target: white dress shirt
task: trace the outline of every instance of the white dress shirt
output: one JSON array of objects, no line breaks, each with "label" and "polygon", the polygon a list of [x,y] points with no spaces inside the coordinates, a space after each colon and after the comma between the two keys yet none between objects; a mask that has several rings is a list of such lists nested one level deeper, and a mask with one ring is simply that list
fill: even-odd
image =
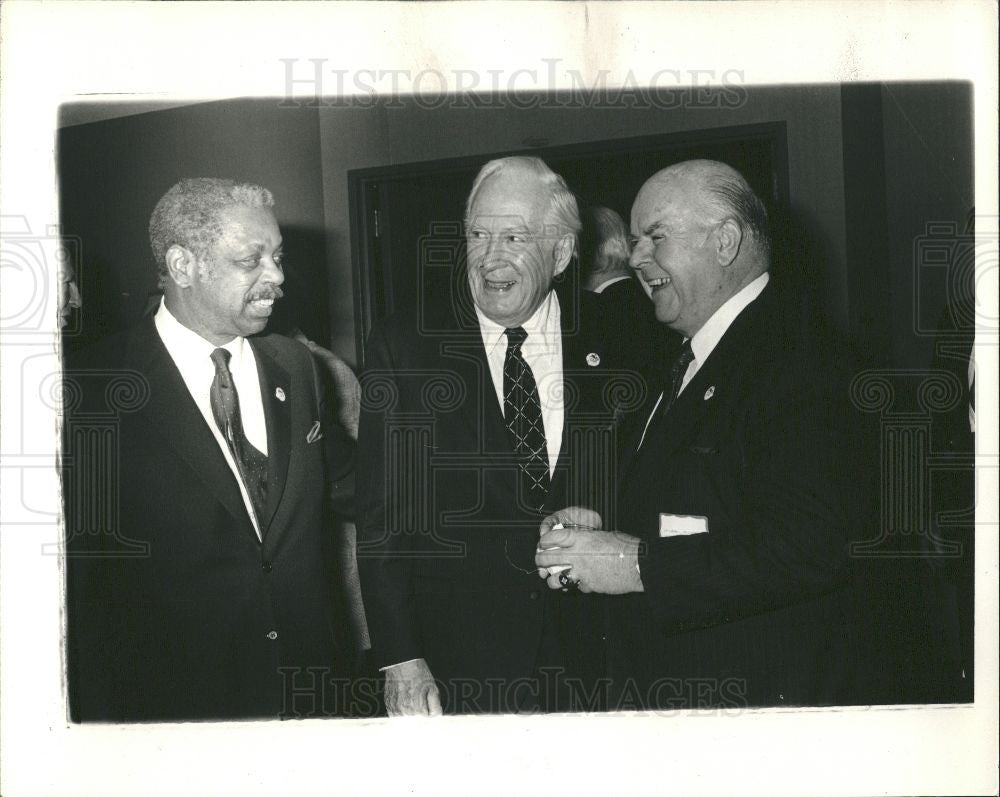
[{"label": "white dress shirt", "polygon": [[266,456],[268,452],[266,426],[259,378],[252,348],[243,337],[238,337],[221,347],[215,345],[180,323],[162,301],[153,321],[158,333],[173,361],[177,367],[188,390],[202,414],[237,481],[245,506],[259,538],[261,534],[249,495],[225,439],[214,418],[211,406],[210,390],[216,371],[211,355],[216,348],[225,348],[231,355],[229,366],[239,398],[240,412],[245,435],[249,442]]},{"label": "white dress shirt", "polygon": [[[564,420],[562,345],[560,305],[554,292],[550,292],[536,311],[523,325],[527,337],[521,348],[523,358],[531,368],[539,394],[549,462],[550,477],[553,477],[561,446]],[[504,327],[487,318],[477,307],[476,312],[498,402],[502,413],[504,404],[503,395],[503,372],[508,343]]]},{"label": "white dress shirt", "polygon": [[[758,298],[768,283],[770,275],[766,272],[759,276],[726,301],[691,338],[691,348],[694,356],[685,373],[678,395],[680,395],[710,355],[738,315],[753,301]],[[662,392],[646,423],[639,446],[643,443],[645,435],[663,400]]]}]

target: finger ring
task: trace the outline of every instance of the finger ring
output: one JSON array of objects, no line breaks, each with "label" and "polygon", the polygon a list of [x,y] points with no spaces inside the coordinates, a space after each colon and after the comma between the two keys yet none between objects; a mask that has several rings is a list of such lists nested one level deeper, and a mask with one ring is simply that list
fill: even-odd
[{"label": "finger ring", "polygon": [[578,587],[578,581],[569,577],[567,571],[559,572],[558,578],[559,582],[562,587],[568,589]]}]

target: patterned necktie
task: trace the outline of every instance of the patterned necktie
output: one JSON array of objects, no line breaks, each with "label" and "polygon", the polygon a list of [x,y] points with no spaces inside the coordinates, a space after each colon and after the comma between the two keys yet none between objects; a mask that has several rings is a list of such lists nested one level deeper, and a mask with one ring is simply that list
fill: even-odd
[{"label": "patterned necktie", "polygon": [[545,502],[549,488],[549,462],[538,390],[532,370],[523,357],[521,347],[528,335],[522,327],[504,330],[508,340],[503,376],[504,412],[505,423],[514,445],[514,451],[518,458],[528,505],[533,509],[540,510]]},{"label": "patterned necktie", "polygon": [[253,446],[247,439],[244,433],[239,406],[238,394],[229,369],[230,351],[218,347],[210,354],[216,371],[210,392],[211,405],[214,418],[227,443],[251,500],[261,533],[263,529],[262,519],[267,497],[267,483],[266,479],[267,457]]},{"label": "patterned necktie", "polygon": [[665,415],[675,402],[679,394],[683,380],[688,368],[694,357],[691,345],[691,338],[685,340],[676,358],[672,364],[669,373],[669,394],[665,389],[661,415]]}]

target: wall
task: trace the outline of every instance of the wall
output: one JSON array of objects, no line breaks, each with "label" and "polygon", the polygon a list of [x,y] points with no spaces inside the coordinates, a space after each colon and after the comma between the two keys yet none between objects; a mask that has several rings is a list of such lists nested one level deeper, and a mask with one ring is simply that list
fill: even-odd
[{"label": "wall", "polygon": [[972,248],[962,234],[974,203],[972,107],[971,85],[955,83],[929,84],[886,84],[881,88],[884,129],[889,262],[888,267],[891,356],[896,367],[926,368],[932,359],[934,329],[947,299],[971,298],[973,287],[969,256]]},{"label": "wall", "polygon": [[692,107],[690,103],[675,108],[616,108],[582,107],[488,108],[420,107],[410,99],[382,109],[319,108],[324,164],[323,176],[328,234],[334,238],[330,260],[331,307],[337,307],[332,321],[334,348],[343,356],[354,361],[353,309],[343,298],[343,286],[352,285],[345,175],[351,169],[470,155],[522,150],[541,139],[546,146],[783,120],[787,122],[790,196],[797,226],[811,239],[809,249],[824,261],[814,265],[822,274],[821,287],[831,318],[844,330],[847,325],[847,268],[845,252],[843,168],[839,87],[833,86],[749,88],[738,107]]},{"label": "wall", "polygon": [[[262,183],[276,192],[278,218],[289,249],[286,301],[279,304],[274,323],[294,321],[350,361],[355,359],[354,314],[347,177],[349,170],[469,155],[489,155],[528,148],[775,121],[787,122],[791,209],[819,277],[820,295],[832,319],[843,331],[849,327],[849,285],[868,285],[866,274],[851,273],[879,267],[875,262],[848,262],[849,223],[845,230],[845,135],[858,135],[844,113],[839,85],[746,88],[725,97],[734,107],[699,107],[690,92],[680,92],[675,107],[608,108],[579,102],[576,107],[448,107],[444,102],[425,108],[408,98],[368,108],[285,107],[276,99],[211,102],[62,128],[58,140],[64,230],[81,238],[86,334],[93,337],[138,317],[155,280],[146,234],[149,214],[158,197],[180,177],[202,175],[230,176]],[[870,157],[884,158],[884,214],[856,245],[884,236],[888,262],[873,308],[886,314],[870,327],[888,338],[887,355],[897,365],[922,368],[930,359],[932,339],[919,331],[935,324],[956,269],[928,268],[917,259],[929,224],[941,223],[960,233],[973,202],[971,96],[967,85],[939,84],[889,84],[880,88],[883,156],[873,140]],[[864,174],[868,131],[860,140],[861,169]],[[860,177],[852,195],[868,190]]]},{"label": "wall", "polygon": [[227,177],[263,184],[272,190],[276,199],[276,214],[286,243],[286,300],[277,304],[274,322],[296,322],[320,341],[328,336],[326,253],[318,121],[314,109],[279,108],[277,100],[240,100],[200,104],[62,128],[59,137],[61,220],[65,234],[80,236],[82,251],[81,277],[84,306],[84,338],[96,337],[139,319],[148,294],[156,288],[155,270],[148,242],[148,220],[157,199],[181,178],[197,176]]}]

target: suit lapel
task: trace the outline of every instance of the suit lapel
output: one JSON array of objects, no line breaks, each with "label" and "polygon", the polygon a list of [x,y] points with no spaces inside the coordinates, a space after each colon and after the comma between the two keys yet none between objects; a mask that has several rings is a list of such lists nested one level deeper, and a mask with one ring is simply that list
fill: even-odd
[{"label": "suit lapel", "polygon": [[[267,501],[264,516],[260,520],[262,537],[266,537],[286,486],[291,444],[291,417],[290,406],[292,401],[308,400],[308,397],[293,396],[288,372],[267,352],[255,341],[250,341],[256,359],[266,426],[268,447]],[[268,539],[269,546],[276,541]]]},{"label": "suit lapel", "polygon": [[471,392],[462,403],[458,412],[465,427],[480,453],[488,455],[504,454],[512,456],[513,452],[503,416],[502,408],[498,402],[477,316],[470,295],[467,300],[459,304],[460,309],[451,316],[449,323],[454,324],[454,335],[441,344],[439,353],[447,368],[455,372],[461,386]]},{"label": "suit lapel", "polygon": [[646,451],[655,451],[655,456],[661,458],[669,456],[685,443],[697,429],[701,420],[711,408],[717,394],[721,396],[735,388],[742,367],[752,355],[755,345],[767,345],[767,341],[757,342],[761,320],[765,318],[773,300],[773,288],[769,287],[736,317],[706,361],[687,385],[665,417],[659,408],[656,417],[651,422],[641,449],[635,450],[651,409],[646,409],[638,425],[638,432],[631,441],[622,471],[624,477]]},{"label": "suit lapel", "polygon": [[545,507],[549,509],[559,509],[554,504],[560,502],[565,490],[571,459],[570,447],[572,438],[570,427],[574,413],[574,405],[579,403],[580,393],[586,380],[580,378],[579,369],[585,366],[586,355],[578,326],[579,316],[576,303],[562,291],[557,291],[557,300],[560,306],[560,323],[564,409],[563,414],[563,424],[559,451],[556,466]]},{"label": "suit lapel", "polygon": [[[149,382],[150,401],[138,412],[157,433],[162,443],[170,448],[193,469],[199,480],[256,541],[257,539],[237,482],[212,432],[150,320],[139,327],[127,359]],[[186,500],[185,496],[178,496],[178,500]]]}]

